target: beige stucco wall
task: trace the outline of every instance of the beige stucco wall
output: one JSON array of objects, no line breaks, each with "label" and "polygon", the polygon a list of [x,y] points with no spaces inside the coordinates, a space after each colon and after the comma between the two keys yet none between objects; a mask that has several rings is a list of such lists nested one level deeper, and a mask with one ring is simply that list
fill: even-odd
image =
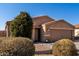
[{"label": "beige stucco wall", "polygon": [[10,36],[10,32],[8,31],[10,31],[9,27],[10,29],[9,25],[6,25],[5,29],[6,35],[6,37],[9,37]]},{"label": "beige stucco wall", "polygon": [[33,28],[32,31],[32,40],[34,41],[38,40],[38,30],[35,28]]},{"label": "beige stucco wall", "polygon": [[7,21],[5,28],[6,33],[6,37],[8,37],[12,36],[11,33],[11,21]]},{"label": "beige stucco wall", "polygon": [[75,29],[74,32],[75,36],[79,36],[79,29]]}]

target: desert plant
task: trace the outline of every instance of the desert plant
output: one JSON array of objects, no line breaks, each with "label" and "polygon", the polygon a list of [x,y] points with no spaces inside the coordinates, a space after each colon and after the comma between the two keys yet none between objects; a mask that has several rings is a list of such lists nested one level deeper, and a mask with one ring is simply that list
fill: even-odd
[{"label": "desert plant", "polygon": [[69,39],[62,39],[54,43],[52,49],[53,47],[52,51],[52,54],[55,56],[76,56],[77,54],[77,50],[73,41]]},{"label": "desert plant", "polygon": [[10,37],[12,38],[5,38],[5,41],[4,38],[0,44],[0,55],[3,56],[30,56],[34,55],[35,51],[35,48],[31,40],[27,38],[18,37],[14,38]]}]

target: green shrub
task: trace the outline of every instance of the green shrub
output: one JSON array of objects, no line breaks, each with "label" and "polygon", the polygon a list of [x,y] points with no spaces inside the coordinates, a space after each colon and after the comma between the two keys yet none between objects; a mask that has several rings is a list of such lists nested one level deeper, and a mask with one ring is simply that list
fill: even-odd
[{"label": "green shrub", "polygon": [[30,56],[34,55],[35,51],[35,48],[31,40],[27,38],[17,37],[15,38],[6,38],[4,41],[4,38],[0,44],[0,55],[3,56]]},{"label": "green shrub", "polygon": [[11,35],[9,36],[18,37],[26,37],[31,38],[32,34],[32,29],[33,25],[32,27],[33,22],[32,24],[32,19],[30,15],[26,12],[22,12],[14,18],[11,22],[10,25],[11,25],[10,28],[12,30],[9,31]]},{"label": "green shrub", "polygon": [[74,42],[68,39],[62,39],[58,41],[53,44],[52,54],[55,56],[76,56],[77,54],[77,50],[75,46]]}]

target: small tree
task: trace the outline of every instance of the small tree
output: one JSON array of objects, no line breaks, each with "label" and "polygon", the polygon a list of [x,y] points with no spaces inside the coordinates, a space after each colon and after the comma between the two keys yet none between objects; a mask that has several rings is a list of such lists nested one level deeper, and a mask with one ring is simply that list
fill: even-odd
[{"label": "small tree", "polygon": [[28,13],[26,12],[21,12],[18,16],[17,15],[15,19],[14,17],[14,19],[11,23],[11,36],[20,37],[26,37],[31,38],[32,30],[32,19]]}]

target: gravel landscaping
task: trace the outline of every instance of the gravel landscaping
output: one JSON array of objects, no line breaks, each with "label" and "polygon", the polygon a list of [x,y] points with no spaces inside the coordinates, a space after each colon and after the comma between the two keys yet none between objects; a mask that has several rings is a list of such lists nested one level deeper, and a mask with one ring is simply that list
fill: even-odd
[{"label": "gravel landscaping", "polygon": [[[52,47],[53,43],[36,43],[34,44],[35,45],[35,54],[39,55],[42,54],[43,55],[45,54],[45,55],[48,54],[49,55],[51,54]],[[74,42],[78,51],[79,51],[79,42]],[[79,53],[79,52],[78,53]]]}]

